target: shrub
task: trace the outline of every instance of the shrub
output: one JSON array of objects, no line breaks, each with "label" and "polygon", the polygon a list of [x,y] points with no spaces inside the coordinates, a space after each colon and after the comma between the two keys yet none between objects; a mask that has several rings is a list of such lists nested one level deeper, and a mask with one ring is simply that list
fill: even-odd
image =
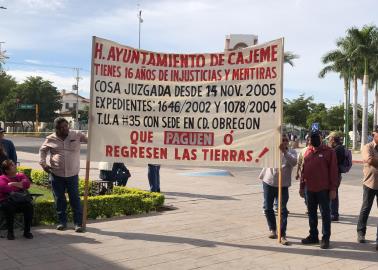
[{"label": "shrub", "polygon": [[[84,196],[85,186],[85,182],[84,178],[80,177],[79,178],[79,186],[78,184],[79,192],[80,196]],[[93,193],[93,189],[92,182],[93,181],[89,180],[88,189],[88,196],[92,196],[94,195]]]},{"label": "shrub", "polygon": [[29,179],[32,179],[32,174],[31,176],[32,168],[23,166],[18,166],[17,169],[17,171],[23,173],[27,176],[28,176]]},{"label": "shrub", "polygon": [[[107,218],[117,216],[147,213],[156,209],[156,205],[158,205],[157,198],[159,197],[144,197],[138,194],[122,194],[118,195],[108,195],[88,197],[88,219]],[[56,222],[56,213],[54,203],[52,200],[35,201],[34,220],[34,225],[45,224],[52,224]],[[67,212],[70,222],[72,218],[70,206],[68,206]]]},{"label": "shrub", "polygon": [[49,174],[42,170],[33,169],[31,172],[31,177],[33,181],[36,185],[47,186],[49,186]]},{"label": "shrub", "polygon": [[165,198],[163,194],[154,192],[143,191],[135,188],[131,188],[119,186],[114,186],[113,189],[113,194],[119,194],[117,195],[126,194],[136,194],[141,196],[144,198],[152,198],[154,203],[153,206],[156,208],[161,207],[164,203]]},{"label": "shrub", "polygon": [[[107,218],[117,216],[138,214],[143,213],[147,213],[162,206],[165,199],[163,194],[144,191],[134,188],[114,186],[112,195],[93,196],[93,186],[90,180],[89,187],[88,208],[88,219]],[[52,224],[56,222],[56,213],[54,201],[42,198],[35,201],[34,215],[34,219],[33,223],[36,225],[41,224]],[[42,186],[47,186],[50,184],[48,174],[42,170],[19,166],[17,170],[24,173],[33,179],[34,184]],[[84,194],[84,190],[85,182],[83,178],[79,178],[79,192],[82,197]],[[72,221],[72,212],[69,204],[66,211],[70,221]]]}]

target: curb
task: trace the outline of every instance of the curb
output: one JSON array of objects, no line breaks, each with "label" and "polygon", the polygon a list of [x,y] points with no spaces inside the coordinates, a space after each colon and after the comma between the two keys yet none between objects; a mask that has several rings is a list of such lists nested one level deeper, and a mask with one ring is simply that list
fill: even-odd
[{"label": "curb", "polygon": [[352,163],[355,164],[363,164],[363,161],[359,160],[353,160]]}]

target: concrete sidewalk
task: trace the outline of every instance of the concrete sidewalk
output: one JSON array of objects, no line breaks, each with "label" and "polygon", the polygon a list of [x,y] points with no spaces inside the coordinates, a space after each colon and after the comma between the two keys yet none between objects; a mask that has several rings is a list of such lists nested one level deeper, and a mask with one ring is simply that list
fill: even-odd
[{"label": "concrete sidewalk", "polygon": [[[70,230],[63,232],[57,231],[50,227],[41,227],[33,228],[34,240],[25,240],[20,237],[21,232],[17,232],[15,241],[0,239],[0,269],[113,269],[174,269],[317,269],[378,269],[378,254],[375,250],[375,235],[378,222],[377,207],[372,208],[367,234],[368,244],[356,244],[356,223],[362,199],[362,187],[342,185],[340,191],[340,221],[332,224],[331,250],[322,250],[317,246],[301,246],[300,239],[308,235],[308,222],[303,201],[298,194],[298,182],[294,182],[290,190],[288,229],[288,240],[293,244],[287,247],[267,238],[268,231],[265,218],[262,212],[262,195],[261,184],[256,180],[260,169],[239,169],[231,170],[231,174],[222,176],[194,176],[193,172],[211,172],[215,169],[197,168],[161,168],[162,191],[166,196],[166,205],[174,206],[175,210],[93,222],[88,223],[88,232],[84,234],[77,234]],[[147,189],[146,167],[130,167],[132,178],[129,185]],[[35,157],[19,154],[25,160],[29,160],[31,165],[38,166]],[[92,174],[97,175],[97,171],[93,170]],[[321,231],[321,220],[318,227]]]}]

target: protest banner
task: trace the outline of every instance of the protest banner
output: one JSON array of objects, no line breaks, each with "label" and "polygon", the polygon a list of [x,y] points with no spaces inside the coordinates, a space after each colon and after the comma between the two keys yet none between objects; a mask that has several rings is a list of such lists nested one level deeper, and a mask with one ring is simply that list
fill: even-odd
[{"label": "protest banner", "polygon": [[278,167],[279,159],[279,144],[282,119],[282,82],[283,38],[255,46],[233,51],[217,53],[190,54],[160,53],[140,50],[99,38],[93,37],[90,119],[88,155],[90,161],[122,161],[128,164],[143,163],[156,163],[168,165],[253,167]]}]

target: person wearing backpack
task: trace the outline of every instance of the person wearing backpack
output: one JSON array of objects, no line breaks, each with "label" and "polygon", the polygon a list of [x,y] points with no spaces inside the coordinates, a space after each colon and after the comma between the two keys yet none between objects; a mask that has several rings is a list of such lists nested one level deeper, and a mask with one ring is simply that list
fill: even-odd
[{"label": "person wearing backpack", "polygon": [[338,221],[339,219],[339,199],[338,190],[342,179],[341,172],[342,174],[341,169],[344,164],[345,156],[346,158],[345,151],[345,147],[342,145],[340,137],[338,133],[336,132],[332,132],[327,136],[328,142],[328,146],[335,150],[337,160],[338,170],[338,183],[336,191],[336,198],[332,200],[331,201],[331,220],[334,221]]}]

